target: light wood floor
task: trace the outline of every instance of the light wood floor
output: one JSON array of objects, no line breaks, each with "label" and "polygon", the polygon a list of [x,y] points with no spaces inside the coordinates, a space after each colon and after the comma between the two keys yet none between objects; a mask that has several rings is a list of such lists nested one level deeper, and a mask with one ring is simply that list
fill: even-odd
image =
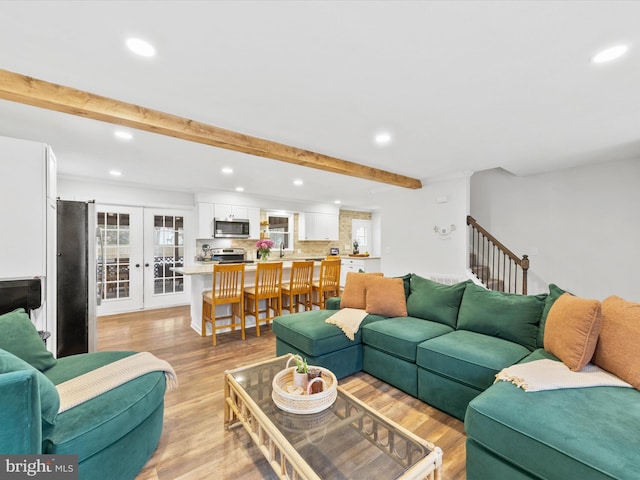
[{"label": "light wood floor", "polygon": [[[180,385],[178,389],[166,393],[164,429],[158,448],[136,480],[215,479],[232,479],[253,480],[277,478],[260,452],[242,427],[227,431],[223,430],[223,372],[228,369],[275,356],[275,338],[270,329],[261,329],[262,337],[255,337],[255,328],[247,330],[247,339],[243,343],[238,332],[218,335],[218,347],[211,346],[211,337],[201,337],[190,328],[189,307],[176,307],[136,313],[98,318],[98,350],[122,350],[149,351],[171,363],[177,373]],[[444,450],[444,480],[465,480],[465,436],[462,422],[439,411],[365,373],[359,373],[340,381],[340,385],[394,421]]]}]

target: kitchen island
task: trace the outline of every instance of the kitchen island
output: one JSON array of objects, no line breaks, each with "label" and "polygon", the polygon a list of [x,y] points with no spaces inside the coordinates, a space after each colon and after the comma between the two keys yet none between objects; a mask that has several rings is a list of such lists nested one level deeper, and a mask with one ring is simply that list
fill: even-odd
[{"label": "kitchen island", "polygon": [[[199,334],[201,334],[202,302],[202,291],[211,290],[213,278],[212,274],[215,262],[200,262],[190,265],[173,268],[175,272],[190,276],[191,280],[190,302],[191,322],[191,327]],[[257,263],[247,263],[245,269],[245,287],[254,286],[256,275]],[[269,262],[275,262],[282,261],[283,265],[283,270],[282,283],[289,282],[292,263],[295,259],[290,258],[281,260],[277,259],[269,260]],[[230,315],[230,305],[217,305],[218,316]],[[245,328],[255,327],[255,317],[246,314],[245,323]],[[320,265],[320,261],[314,261],[314,279],[319,276]],[[207,322],[207,335],[211,335],[211,327]],[[228,319],[222,321],[231,321]],[[220,331],[229,331],[225,329]]]}]

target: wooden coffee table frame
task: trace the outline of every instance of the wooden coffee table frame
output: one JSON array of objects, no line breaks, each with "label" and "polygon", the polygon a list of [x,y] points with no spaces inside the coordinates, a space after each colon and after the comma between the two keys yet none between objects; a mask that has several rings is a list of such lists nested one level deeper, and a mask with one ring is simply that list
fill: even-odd
[{"label": "wooden coffee table frame", "polygon": [[[226,431],[233,426],[242,424],[280,479],[291,480],[322,480],[319,477],[239,383],[234,379],[234,374],[274,362],[275,358],[266,361],[233,369],[225,372],[224,385],[224,427]],[[420,479],[441,480],[442,450],[380,414],[338,386],[338,394],[344,397],[382,425],[391,427],[401,435],[426,448],[430,453],[410,467],[398,478],[405,480]],[[370,432],[361,432],[365,436],[370,436]],[[283,361],[289,355],[277,358]],[[353,418],[348,418],[348,422],[353,422]]]}]

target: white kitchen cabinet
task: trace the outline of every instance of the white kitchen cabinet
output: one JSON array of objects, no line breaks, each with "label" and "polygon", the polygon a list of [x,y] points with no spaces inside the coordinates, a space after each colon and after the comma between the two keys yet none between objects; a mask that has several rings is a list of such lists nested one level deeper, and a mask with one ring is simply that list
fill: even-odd
[{"label": "white kitchen cabinet", "polygon": [[308,212],[299,213],[298,220],[298,236],[299,240],[320,240],[335,241],[339,239],[339,215],[335,214],[331,214]]},{"label": "white kitchen cabinet", "polygon": [[215,218],[225,218],[244,219],[248,219],[248,211],[249,207],[243,206],[223,204],[215,204],[214,207]]},{"label": "white kitchen cabinet", "polygon": [[213,238],[214,203],[196,203],[196,211],[197,225],[196,238]]},{"label": "white kitchen cabinet", "polygon": [[345,285],[347,273],[352,272],[356,273],[361,272],[369,273],[380,272],[381,265],[380,258],[364,257],[346,257],[341,259],[341,274],[340,285],[343,286]]}]

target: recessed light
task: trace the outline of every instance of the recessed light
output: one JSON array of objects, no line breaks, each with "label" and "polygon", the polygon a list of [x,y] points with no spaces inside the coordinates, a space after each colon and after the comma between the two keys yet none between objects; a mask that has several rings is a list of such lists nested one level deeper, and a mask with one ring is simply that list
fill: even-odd
[{"label": "recessed light", "polygon": [[223,174],[231,174],[233,173],[233,169],[230,167],[223,167],[221,170]]},{"label": "recessed light", "polygon": [[129,132],[127,131],[119,130],[114,132],[114,136],[119,139],[122,140],[131,140],[133,139],[133,135]]},{"label": "recessed light", "polygon": [[154,47],[148,42],[139,38],[130,37],[126,40],[126,44],[130,51],[140,56],[147,57],[151,57],[155,55],[156,51]]},{"label": "recessed light", "polygon": [[390,144],[392,140],[392,136],[390,132],[386,131],[381,131],[377,133],[376,132],[374,139],[375,143],[380,146],[385,146]]},{"label": "recessed light", "polygon": [[242,192],[244,191],[244,187],[238,186],[240,187],[236,187],[235,190],[238,192]]},{"label": "recessed light", "polygon": [[117,176],[118,177],[122,175],[122,172],[118,170],[112,170],[108,172],[110,173],[109,174],[113,176]]},{"label": "recessed light", "polygon": [[341,200],[336,200],[335,199],[334,204],[341,204]]},{"label": "recessed light", "polygon": [[304,183],[302,179],[295,179],[293,182],[294,185],[298,186],[302,186]]},{"label": "recessed light", "polygon": [[591,61],[597,64],[606,63],[617,59],[621,57],[626,54],[629,48],[628,45],[622,44],[613,46],[600,51],[592,57]]}]

